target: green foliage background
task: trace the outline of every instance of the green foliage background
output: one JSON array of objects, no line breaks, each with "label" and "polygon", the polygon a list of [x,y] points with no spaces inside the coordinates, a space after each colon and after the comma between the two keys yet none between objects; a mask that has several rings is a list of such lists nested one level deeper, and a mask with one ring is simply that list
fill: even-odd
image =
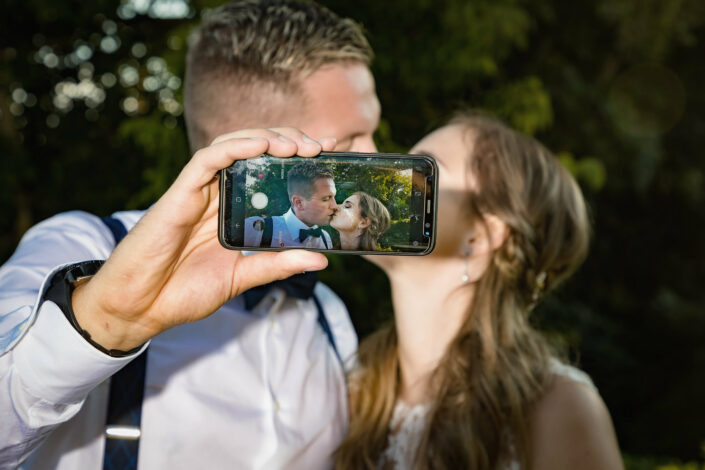
[{"label": "green foliage background", "polygon": [[[325,0],[327,6],[362,23],[377,54],[373,67],[384,114],[377,136],[380,151],[406,151],[420,136],[443,123],[456,109],[468,106],[485,108],[546,143],[579,179],[590,203],[595,233],[591,257],[571,283],[541,306],[534,321],[558,340],[594,379],[612,413],[629,468],[678,468],[677,461],[693,461],[704,458],[705,426],[705,163],[702,144],[705,133],[705,66],[705,3],[698,0],[415,0],[400,2]],[[33,224],[61,210],[82,209],[103,215],[126,208],[145,208],[163,192],[189,157],[180,105],[186,34],[204,11],[220,2],[204,0],[137,0],[80,2],[76,0],[5,0],[0,9],[0,258],[7,259],[22,234]],[[379,270],[357,257],[333,257],[324,279],[342,294],[362,336],[392,315],[387,281]]]}]

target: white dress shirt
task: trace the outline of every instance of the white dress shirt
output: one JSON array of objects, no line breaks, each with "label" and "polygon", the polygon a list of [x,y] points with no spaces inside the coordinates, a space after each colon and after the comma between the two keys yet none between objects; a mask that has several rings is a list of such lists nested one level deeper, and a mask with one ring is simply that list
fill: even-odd
[{"label": "white dress shirt", "polygon": [[[323,229],[321,237],[308,236],[302,240],[300,238],[300,230],[305,230],[318,228],[318,225],[308,226],[298,218],[291,208],[283,215],[271,217],[273,225],[273,231],[270,247],[285,247],[298,246],[307,248],[324,249],[332,249],[332,241],[330,235]],[[245,219],[244,223],[245,227],[244,242],[245,247],[259,247],[261,242],[264,231],[264,217],[254,216]],[[256,221],[262,221],[263,223],[255,227]]]},{"label": "white dress shirt", "polygon": [[[273,289],[252,312],[245,311],[242,298],[236,297],[206,319],[170,329],[151,340],[148,350],[138,466],[143,469],[315,469],[331,467],[331,455],[346,433],[348,417],[344,371],[318,321],[314,301],[293,299],[279,289]],[[96,217],[80,211],[55,216],[29,230],[14,255],[0,270],[0,432],[0,469],[15,468],[29,456],[22,469],[101,470],[109,377],[135,357],[112,358],[95,349],[76,332],[53,302],[40,300],[52,273],[68,263],[108,257],[114,244],[110,230]],[[330,289],[318,282],[314,293],[322,304],[342,359],[352,357],[358,343],[345,307]],[[144,213],[135,211],[114,214],[130,229]]]}]

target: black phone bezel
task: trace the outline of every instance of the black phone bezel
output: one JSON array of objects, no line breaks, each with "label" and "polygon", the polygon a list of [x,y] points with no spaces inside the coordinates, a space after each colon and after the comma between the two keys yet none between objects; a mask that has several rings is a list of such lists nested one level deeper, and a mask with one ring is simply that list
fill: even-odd
[{"label": "black phone bezel", "polygon": [[[305,249],[324,253],[339,254],[374,255],[413,256],[423,256],[432,252],[435,247],[436,237],[436,223],[438,184],[438,167],[435,161],[431,156],[423,154],[337,152],[336,152],[321,152],[318,156],[309,158],[329,157],[342,158],[370,158],[409,159],[427,162],[430,166],[432,173],[428,175],[421,175],[414,166],[412,176],[412,188],[417,175],[424,179],[424,190],[422,208],[423,218],[414,222],[420,226],[424,238],[428,239],[425,250],[419,251],[369,251],[307,248],[297,247],[253,247],[237,246],[229,243],[229,224],[224,224],[227,218],[232,217],[231,204],[227,196],[233,184],[232,178],[228,178],[228,170],[234,166],[220,170],[219,175],[220,180],[218,230],[218,238],[221,245],[227,249],[245,251],[281,251],[293,249]],[[428,235],[424,234],[425,224],[430,221],[431,225],[428,229]],[[242,206],[244,215],[244,194],[242,194]],[[272,156],[267,154],[263,154],[255,158]],[[245,160],[237,160],[234,165]],[[242,229],[244,235],[244,227]]]}]

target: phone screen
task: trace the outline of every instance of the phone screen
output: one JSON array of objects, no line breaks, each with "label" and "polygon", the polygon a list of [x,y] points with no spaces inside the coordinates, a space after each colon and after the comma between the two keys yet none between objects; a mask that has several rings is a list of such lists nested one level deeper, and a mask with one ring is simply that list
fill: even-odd
[{"label": "phone screen", "polygon": [[437,169],[434,159],[424,155],[343,153],[328,152],[314,158],[277,158],[266,155],[256,158],[238,161],[221,172],[221,184],[219,238],[223,246],[232,249],[259,250],[276,250],[302,248],[311,250],[362,254],[427,254],[432,250],[434,241],[437,176]]}]

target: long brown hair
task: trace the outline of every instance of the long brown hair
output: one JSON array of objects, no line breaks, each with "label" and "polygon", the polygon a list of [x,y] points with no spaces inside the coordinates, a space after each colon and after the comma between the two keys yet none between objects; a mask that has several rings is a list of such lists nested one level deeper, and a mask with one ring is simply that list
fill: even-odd
[{"label": "long brown hair", "polygon": [[[589,246],[589,222],[582,194],[574,179],[549,151],[536,141],[513,130],[496,120],[476,114],[463,113],[449,123],[464,126],[466,138],[472,140],[469,170],[478,183],[468,193],[467,204],[472,217],[482,218],[483,214],[492,214],[505,222],[510,230],[507,240],[495,253],[483,277],[477,282],[475,294],[464,322],[435,371],[432,380],[437,387],[425,432],[417,452],[416,469],[496,469],[506,458],[517,457],[528,468],[529,456],[527,429],[530,411],[545,390],[551,377],[549,366],[552,354],[544,337],[530,326],[528,316],[537,301],[571,274],[584,260]],[[399,390],[396,329],[391,325],[378,331],[363,341],[358,351],[359,367],[350,375],[350,428],[348,436],[336,454],[336,469],[375,468],[388,442],[390,421]]]},{"label": "long brown hair", "polygon": [[378,249],[378,239],[389,227],[391,222],[389,212],[385,206],[376,198],[362,191],[359,191],[352,194],[358,196],[360,214],[362,218],[366,218],[370,221],[369,225],[360,236],[360,244],[359,249],[367,251],[373,251]]}]

